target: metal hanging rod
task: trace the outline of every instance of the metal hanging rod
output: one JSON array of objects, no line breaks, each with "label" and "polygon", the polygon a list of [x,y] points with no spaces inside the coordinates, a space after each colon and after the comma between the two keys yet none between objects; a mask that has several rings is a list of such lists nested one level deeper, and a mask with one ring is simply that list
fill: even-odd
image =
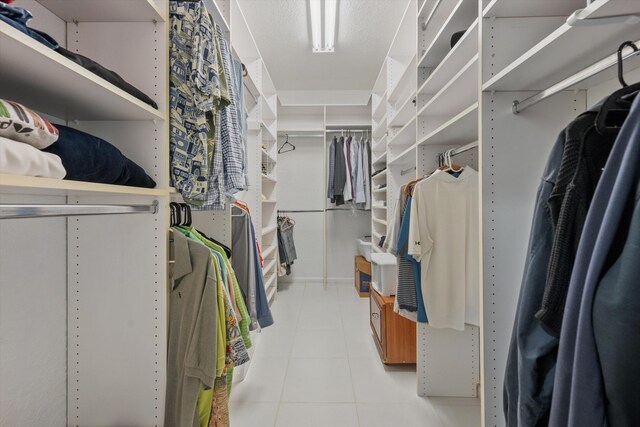
[{"label": "metal hanging rod", "polygon": [[[591,12],[586,9],[579,9],[569,16],[566,21],[567,25],[574,27],[583,26],[590,26],[611,24],[626,25],[634,25],[640,23],[640,14],[636,13],[625,14],[590,18],[589,16]],[[587,7],[594,1],[592,0],[587,0]]]},{"label": "metal hanging rod", "polygon": [[371,132],[371,129],[367,128],[369,129],[327,129],[326,132],[329,133],[351,132]]},{"label": "metal hanging rod", "polygon": [[325,211],[323,210],[277,210],[278,214],[281,213],[321,213]]},{"label": "metal hanging rod", "polygon": [[0,219],[32,218],[49,217],[80,216],[103,215],[130,214],[156,214],[158,211],[158,202],[154,201],[151,205],[88,205],[84,204],[70,205],[45,204],[41,205],[15,204],[6,204],[0,205]]},{"label": "metal hanging rod", "polygon": [[350,209],[338,208],[327,208],[325,211],[329,212],[336,211],[352,212],[357,211],[364,211],[368,212],[368,210],[359,208]]},{"label": "metal hanging rod", "polygon": [[416,166],[414,166],[404,170],[401,170],[400,175],[403,176],[408,173],[412,171],[416,170]]},{"label": "metal hanging rod", "polygon": [[[518,114],[536,104],[593,76],[613,66],[617,65],[618,61],[617,52],[567,78],[544,90],[532,96],[521,101],[513,100],[512,109],[513,114]],[[629,53],[621,55],[623,60],[636,56],[640,53],[632,50]],[[640,45],[640,39],[634,43]]]},{"label": "metal hanging rod", "polygon": [[308,137],[323,137],[326,135],[322,134],[288,134],[289,137],[297,137],[301,138]]},{"label": "metal hanging rod", "polygon": [[277,210],[278,214],[283,213],[322,213],[332,211],[340,211],[351,212],[355,210],[360,211],[365,211],[365,209],[355,209],[333,208],[326,208],[328,209],[320,210]]},{"label": "metal hanging rod", "polygon": [[478,141],[474,141],[476,142],[473,142],[458,148],[452,150],[450,153],[451,156],[455,156],[470,150],[478,147]]}]

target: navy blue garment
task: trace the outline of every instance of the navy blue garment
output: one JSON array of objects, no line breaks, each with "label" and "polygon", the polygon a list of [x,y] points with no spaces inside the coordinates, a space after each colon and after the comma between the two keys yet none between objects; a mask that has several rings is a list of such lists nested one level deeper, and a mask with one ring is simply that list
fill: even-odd
[{"label": "navy blue garment", "polygon": [[599,182],[589,210],[580,242],[568,291],[559,348],[550,421],[550,427],[600,427],[608,426],[606,415],[606,399],[601,367],[595,341],[592,319],[595,291],[602,276],[628,201],[634,194],[640,171],[640,97],[636,97],[626,120],[620,131]]},{"label": "navy blue garment", "polygon": [[37,41],[52,49],[60,47],[57,41],[47,34],[41,31],[28,27],[28,23],[34,16],[27,10],[23,8],[11,6],[0,1],[0,20],[6,23],[27,35]]},{"label": "navy blue garment", "polygon": [[640,328],[640,300],[638,292],[638,277],[640,277],[640,230],[640,182],[636,176],[636,188],[623,211],[623,220],[616,237],[613,248],[609,255],[609,267],[598,284],[593,306],[593,321],[594,335],[603,376],[606,399],[606,413],[609,427],[640,426],[640,387],[640,371],[636,365],[640,355],[640,341],[637,333]]},{"label": "navy blue garment", "polygon": [[[260,257],[257,250],[254,251],[254,260],[256,275],[256,303],[257,321],[261,328],[271,326],[274,322],[270,309],[265,287],[263,272],[260,262]],[[254,228],[252,219],[250,221],[252,242],[256,241]]]},{"label": "navy blue garment", "polygon": [[158,108],[157,104],[144,93],[123,79],[120,75],[113,71],[108,69],[89,58],[79,54],[67,50],[62,47],[57,47],[56,50],[59,54],[76,63],[96,75],[156,109]]},{"label": "navy blue garment", "polygon": [[511,339],[505,375],[503,403],[507,427],[531,427],[544,425],[548,416],[551,404],[558,340],[544,330],[539,320],[535,317],[543,298],[551,251],[554,239],[554,229],[550,209],[547,201],[554,188],[564,149],[564,130],[556,140],[549,157],[538,189],[523,277]]},{"label": "navy blue garment", "polygon": [[64,179],[109,184],[152,188],[156,186],[154,180],[147,175],[144,169],[126,157],[113,145],[99,138],[81,131],[62,125],[56,125],[59,131],[59,137],[57,141],[43,150],[59,156],[67,172]]}]

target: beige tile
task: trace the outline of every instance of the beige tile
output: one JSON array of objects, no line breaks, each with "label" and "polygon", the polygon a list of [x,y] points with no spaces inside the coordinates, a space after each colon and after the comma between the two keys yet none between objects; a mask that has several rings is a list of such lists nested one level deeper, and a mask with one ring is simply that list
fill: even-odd
[{"label": "beige tile", "polygon": [[358,419],[356,405],[347,403],[281,403],[278,412],[276,427],[358,427]]},{"label": "beige tile", "polygon": [[282,396],[282,402],[350,403],[354,403],[354,398],[347,359],[290,359]]}]

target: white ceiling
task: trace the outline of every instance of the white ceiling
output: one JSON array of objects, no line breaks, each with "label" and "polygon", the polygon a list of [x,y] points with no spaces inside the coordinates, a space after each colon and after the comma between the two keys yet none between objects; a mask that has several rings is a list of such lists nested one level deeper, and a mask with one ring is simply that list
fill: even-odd
[{"label": "white ceiling", "polygon": [[304,90],[308,91],[327,90],[371,90],[409,0],[338,0],[338,17],[335,53],[317,54],[311,52],[310,24],[307,0],[238,0],[271,76],[278,91]]}]

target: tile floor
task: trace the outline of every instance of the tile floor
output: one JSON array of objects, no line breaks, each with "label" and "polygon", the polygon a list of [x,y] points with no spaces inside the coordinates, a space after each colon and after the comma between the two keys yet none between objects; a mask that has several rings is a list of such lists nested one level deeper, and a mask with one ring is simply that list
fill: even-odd
[{"label": "tile floor", "polygon": [[296,283],[288,285],[280,284],[278,296],[272,308],[276,324],[262,331],[257,338],[256,348],[250,368],[244,381],[234,384],[230,406],[232,427],[471,427],[480,427],[480,408],[478,399],[433,398],[429,399],[417,397],[415,366],[384,366],[381,362],[371,334],[368,318],[368,298],[359,298],[352,285],[329,285]]}]

